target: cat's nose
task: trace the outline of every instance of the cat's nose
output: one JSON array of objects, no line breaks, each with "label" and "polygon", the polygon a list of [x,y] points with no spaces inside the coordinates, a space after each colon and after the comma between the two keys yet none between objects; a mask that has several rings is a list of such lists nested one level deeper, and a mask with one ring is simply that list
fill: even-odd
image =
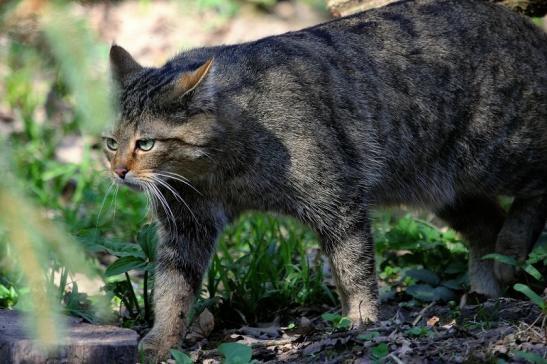
[{"label": "cat's nose", "polygon": [[115,168],[114,172],[123,180],[128,172],[128,170],[124,167],[117,167],[119,168]]}]

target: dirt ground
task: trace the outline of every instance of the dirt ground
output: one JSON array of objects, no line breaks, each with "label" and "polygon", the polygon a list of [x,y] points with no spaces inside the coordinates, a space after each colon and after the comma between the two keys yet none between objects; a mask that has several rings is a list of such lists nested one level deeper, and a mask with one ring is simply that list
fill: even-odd
[{"label": "dirt ground", "polygon": [[94,29],[98,31],[102,40],[108,43],[115,42],[128,50],[142,63],[152,65],[159,65],[182,50],[203,46],[238,43],[257,39],[267,36],[298,29],[317,24],[328,19],[328,13],[312,7],[302,2],[285,1],[276,4],[270,12],[261,11],[252,5],[242,5],[237,14],[231,18],[225,11],[218,11],[213,8],[198,7],[194,1],[155,1],[148,4],[130,1],[102,2],[79,6],[75,11],[85,14]]},{"label": "dirt ground", "polygon": [[222,342],[237,342],[247,344],[253,348],[253,359],[267,363],[368,363],[372,362],[405,363],[498,363],[506,362],[513,363],[527,362],[518,352],[536,353],[538,359],[547,357],[545,317],[533,303],[508,298],[503,298],[496,300],[490,300],[478,305],[467,305],[462,308],[453,308],[433,303],[421,308],[405,308],[397,304],[381,305],[381,321],[363,330],[337,330],[332,328],[311,309],[301,313],[294,328],[281,327],[274,322],[256,327],[243,326],[237,329],[216,329],[205,338],[200,338],[198,325],[194,326],[194,333],[187,336],[183,350],[190,355],[195,362],[218,363],[223,359],[215,348]]}]

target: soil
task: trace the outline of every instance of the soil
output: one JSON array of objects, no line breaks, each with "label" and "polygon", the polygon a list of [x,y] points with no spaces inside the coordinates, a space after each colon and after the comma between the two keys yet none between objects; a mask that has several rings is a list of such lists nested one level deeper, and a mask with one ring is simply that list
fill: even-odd
[{"label": "soil", "polygon": [[[367,363],[371,362],[410,363],[473,363],[496,362],[500,359],[510,363],[527,362],[518,356],[520,352],[535,353],[544,364],[547,354],[545,317],[534,303],[507,298],[502,298],[475,305],[468,305],[461,308],[432,303],[424,307],[403,307],[399,304],[382,305],[380,321],[362,330],[336,330],[319,317],[303,316],[295,319],[295,328],[281,327],[274,322],[256,327],[244,326],[238,329],[216,329],[207,338],[199,339],[191,334],[192,339],[187,339],[182,349],[196,362],[219,363],[223,358],[215,348],[222,342],[237,342],[252,346],[254,360],[266,363]],[[385,342],[386,347],[383,354],[381,348]]]}]

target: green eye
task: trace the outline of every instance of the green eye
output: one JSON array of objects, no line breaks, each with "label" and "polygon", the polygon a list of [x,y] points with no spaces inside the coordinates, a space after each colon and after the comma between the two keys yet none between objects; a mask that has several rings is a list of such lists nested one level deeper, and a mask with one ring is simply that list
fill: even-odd
[{"label": "green eye", "polygon": [[107,148],[112,151],[116,151],[118,148],[118,143],[112,138],[105,138],[105,143]]},{"label": "green eye", "polygon": [[148,151],[152,149],[155,143],[155,140],[153,139],[142,139],[137,141],[137,148],[138,148],[143,151]]}]

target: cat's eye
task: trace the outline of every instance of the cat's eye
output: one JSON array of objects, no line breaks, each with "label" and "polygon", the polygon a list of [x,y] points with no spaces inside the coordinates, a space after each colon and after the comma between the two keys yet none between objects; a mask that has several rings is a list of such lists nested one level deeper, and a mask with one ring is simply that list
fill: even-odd
[{"label": "cat's eye", "polygon": [[139,139],[141,140],[137,140],[136,144],[137,148],[138,148],[143,151],[148,151],[152,149],[154,147],[155,141],[154,139]]},{"label": "cat's eye", "polygon": [[105,138],[105,143],[107,148],[112,151],[116,151],[118,148],[118,143],[112,138]]}]

